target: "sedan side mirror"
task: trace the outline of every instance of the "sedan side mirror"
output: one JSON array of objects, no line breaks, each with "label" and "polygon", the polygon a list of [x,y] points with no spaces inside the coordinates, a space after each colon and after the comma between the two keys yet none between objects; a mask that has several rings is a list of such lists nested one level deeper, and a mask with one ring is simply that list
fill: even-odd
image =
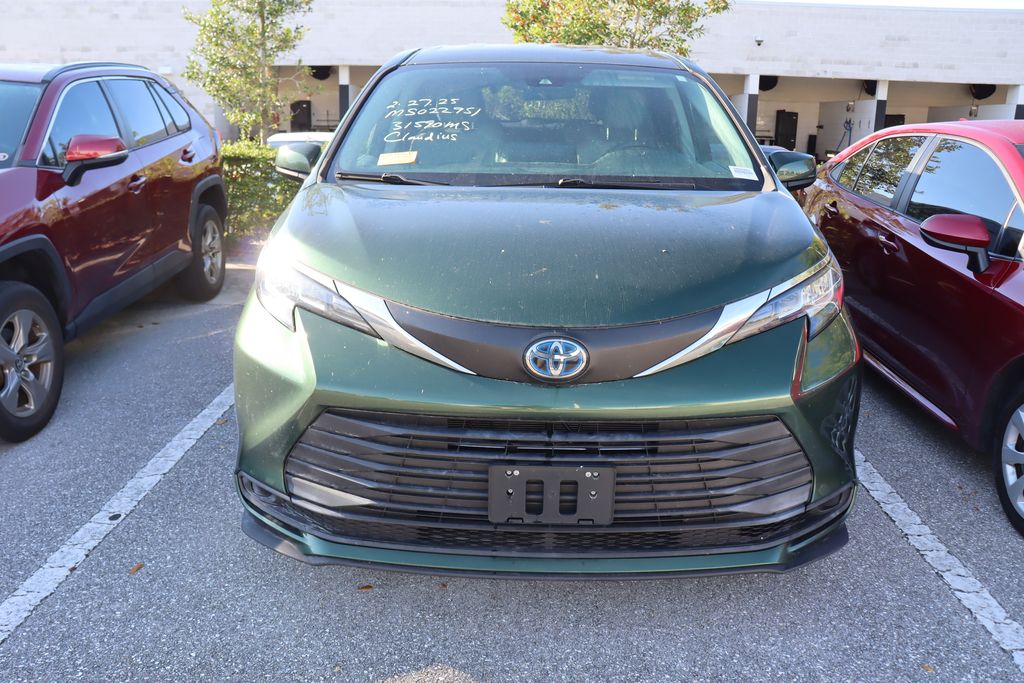
[{"label": "sedan side mirror", "polygon": [[814,156],[792,151],[785,150],[774,152],[768,155],[768,161],[785,187],[791,191],[805,188],[813,184],[816,178],[816,160]]},{"label": "sedan side mirror", "polygon": [[77,185],[85,171],[92,169],[117,165],[125,161],[129,155],[124,143],[120,138],[95,135],[76,135],[70,139],[65,156],[66,163],[62,175],[65,184],[71,186]]},{"label": "sedan side mirror", "polygon": [[982,219],[974,215],[958,214],[937,214],[928,218],[921,224],[920,231],[925,242],[934,247],[968,254],[968,267],[972,272],[981,273],[988,269],[990,262],[988,252],[991,237]]},{"label": "sedan side mirror", "polygon": [[314,143],[294,143],[281,146],[277,152],[275,162],[275,171],[290,179],[300,182],[306,179],[320,157],[322,145]]}]

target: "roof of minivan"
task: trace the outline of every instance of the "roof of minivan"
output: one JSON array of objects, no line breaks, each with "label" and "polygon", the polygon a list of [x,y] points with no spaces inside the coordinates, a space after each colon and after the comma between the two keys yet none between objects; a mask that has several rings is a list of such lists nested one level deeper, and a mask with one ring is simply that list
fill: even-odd
[{"label": "roof of minivan", "polygon": [[642,66],[679,69],[682,63],[685,68],[699,71],[698,67],[687,61],[665,53],[643,50],[632,50],[593,46],[573,46],[546,44],[469,44],[471,45],[429,47],[417,51],[406,60],[406,64],[470,63],[483,62],[591,63],[624,66]]},{"label": "roof of minivan", "polygon": [[129,64],[114,62],[75,62],[66,64],[27,63],[21,64],[0,64],[0,80],[33,83],[45,83],[51,81],[59,75],[72,71],[105,68],[132,69],[145,70],[145,67]]}]

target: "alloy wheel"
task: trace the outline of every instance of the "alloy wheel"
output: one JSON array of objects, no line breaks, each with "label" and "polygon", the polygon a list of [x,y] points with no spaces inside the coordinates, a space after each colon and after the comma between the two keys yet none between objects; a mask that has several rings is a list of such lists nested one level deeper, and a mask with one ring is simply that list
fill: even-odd
[{"label": "alloy wheel", "polygon": [[217,283],[223,266],[223,256],[220,229],[214,220],[207,220],[204,225],[201,241],[201,252],[203,263],[203,274],[211,285]]},{"label": "alloy wheel", "polygon": [[1007,497],[1017,514],[1024,518],[1024,404],[1012,412],[1004,434],[1001,457],[1002,463],[1003,481],[1006,488]]},{"label": "alloy wheel", "polygon": [[43,405],[51,390],[54,368],[54,343],[50,331],[41,317],[31,310],[21,309],[15,311],[0,324],[0,406],[13,416],[21,418],[32,416]]}]

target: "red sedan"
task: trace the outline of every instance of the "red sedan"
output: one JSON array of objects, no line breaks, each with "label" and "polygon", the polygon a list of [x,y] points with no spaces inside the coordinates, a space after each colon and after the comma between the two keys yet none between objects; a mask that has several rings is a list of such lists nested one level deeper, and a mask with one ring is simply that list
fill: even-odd
[{"label": "red sedan", "polygon": [[971,446],[991,453],[998,493],[1012,524],[1024,534],[1024,270],[1022,238],[1024,231],[1024,121],[967,121],[888,128],[858,142],[822,166],[817,181],[798,198],[811,220],[824,233],[844,271],[847,302],[862,341],[867,362],[952,429],[959,431]]}]

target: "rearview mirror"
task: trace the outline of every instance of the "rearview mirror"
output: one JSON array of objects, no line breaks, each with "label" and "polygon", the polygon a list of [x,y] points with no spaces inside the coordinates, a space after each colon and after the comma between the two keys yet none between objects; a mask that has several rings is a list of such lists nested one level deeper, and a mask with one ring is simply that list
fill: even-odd
[{"label": "rearview mirror", "polygon": [[278,148],[275,161],[275,171],[290,179],[301,182],[306,179],[318,160],[322,150],[322,145],[314,143],[292,143]]},{"label": "rearview mirror", "polygon": [[122,163],[127,159],[128,153],[126,146],[120,138],[95,135],[76,135],[70,139],[65,156],[66,163],[62,175],[65,184],[71,186],[77,185],[86,170],[112,166]]},{"label": "rearview mirror", "polygon": [[920,231],[925,242],[931,246],[968,255],[968,267],[972,272],[981,273],[988,269],[990,264],[988,249],[991,237],[982,219],[974,215],[958,214],[937,214],[928,218],[921,224]]},{"label": "rearview mirror", "polygon": [[805,188],[814,183],[816,176],[816,160],[814,156],[792,151],[785,150],[774,152],[768,155],[768,161],[785,187],[791,191]]}]

